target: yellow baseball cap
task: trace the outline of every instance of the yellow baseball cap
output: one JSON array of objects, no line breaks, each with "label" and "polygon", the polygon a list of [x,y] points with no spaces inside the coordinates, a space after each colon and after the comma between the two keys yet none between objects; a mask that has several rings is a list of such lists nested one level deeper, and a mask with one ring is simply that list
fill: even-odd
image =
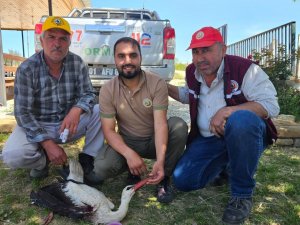
[{"label": "yellow baseball cap", "polygon": [[64,30],[70,34],[71,34],[71,29],[69,24],[64,18],[55,16],[49,16],[45,21],[43,24],[42,29],[42,31],[45,31],[53,28],[60,29]]}]

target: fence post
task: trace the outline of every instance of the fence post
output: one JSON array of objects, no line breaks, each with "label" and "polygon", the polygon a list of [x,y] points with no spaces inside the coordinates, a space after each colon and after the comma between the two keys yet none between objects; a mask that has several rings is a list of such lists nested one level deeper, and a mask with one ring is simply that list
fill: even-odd
[{"label": "fence post", "polygon": [[4,65],[3,52],[2,43],[1,26],[1,20],[0,22],[0,105],[6,106],[7,105],[6,96],[5,76],[4,75]]},{"label": "fence post", "polygon": [[[300,55],[297,55],[297,59],[296,74],[296,79],[300,79]],[[300,33],[298,36],[298,45],[297,49],[298,51],[296,52],[300,53]]]},{"label": "fence post", "polygon": [[295,22],[291,24],[291,64],[292,64],[291,66],[291,70],[294,75],[296,74],[296,59],[295,55],[296,49],[296,22]]}]

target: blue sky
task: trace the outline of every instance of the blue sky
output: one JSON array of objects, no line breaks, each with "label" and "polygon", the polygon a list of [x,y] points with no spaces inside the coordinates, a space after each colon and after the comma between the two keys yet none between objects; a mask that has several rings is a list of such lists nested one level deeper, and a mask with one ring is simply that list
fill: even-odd
[{"label": "blue sky", "polygon": [[[196,0],[126,0],[92,0],[92,7],[129,8],[145,8],[156,11],[160,15],[161,19],[169,19],[176,32],[176,58],[181,62],[185,63],[191,61],[191,52],[185,50],[189,44],[192,34],[197,30],[204,26],[208,26],[219,27],[227,23],[228,29],[227,43],[230,44],[241,40],[292,21],[296,21],[296,35],[300,34],[300,0],[295,1],[291,0]],[[18,51],[22,56],[21,32],[11,31],[2,31],[3,52],[8,52],[9,49]],[[33,32],[24,31],[25,51],[25,56],[27,57],[34,53]]]}]

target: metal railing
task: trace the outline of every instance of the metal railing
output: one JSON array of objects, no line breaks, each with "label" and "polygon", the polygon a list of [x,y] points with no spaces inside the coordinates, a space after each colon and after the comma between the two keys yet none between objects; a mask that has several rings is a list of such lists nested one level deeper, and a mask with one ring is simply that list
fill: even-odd
[{"label": "metal railing", "polygon": [[[231,44],[227,46],[227,54],[235,55],[247,58],[251,57],[254,52],[262,54],[264,50],[268,49],[268,50],[272,52],[272,57],[275,59],[282,58],[291,60],[291,70],[294,75],[296,70],[295,66],[296,64],[296,59],[295,55],[296,51],[296,23],[294,21],[283,25],[253,36],[235,43]],[[263,58],[260,62],[260,65],[264,65],[268,62]]]},{"label": "metal railing", "polygon": [[227,31],[228,27],[227,29],[227,24],[222,25],[221,27],[217,28],[220,32],[223,38],[224,43],[227,44]]}]

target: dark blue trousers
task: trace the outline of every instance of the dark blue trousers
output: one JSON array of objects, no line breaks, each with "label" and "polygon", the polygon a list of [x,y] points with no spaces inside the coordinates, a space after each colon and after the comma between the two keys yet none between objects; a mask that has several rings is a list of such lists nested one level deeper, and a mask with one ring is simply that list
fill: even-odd
[{"label": "dark blue trousers", "polygon": [[259,159],[267,145],[266,136],[266,126],[265,121],[252,112],[245,110],[241,110],[233,113],[228,119],[226,124],[224,137],[220,138],[215,136],[209,137],[205,137],[199,136],[193,140],[191,144],[188,145],[186,150],[178,162],[174,171],[173,178],[174,183],[177,188],[182,191],[189,191],[203,188],[206,184],[212,180],[223,170],[228,166],[230,173],[230,177],[231,193],[232,197],[251,197],[255,186],[254,175],[256,171]]}]

